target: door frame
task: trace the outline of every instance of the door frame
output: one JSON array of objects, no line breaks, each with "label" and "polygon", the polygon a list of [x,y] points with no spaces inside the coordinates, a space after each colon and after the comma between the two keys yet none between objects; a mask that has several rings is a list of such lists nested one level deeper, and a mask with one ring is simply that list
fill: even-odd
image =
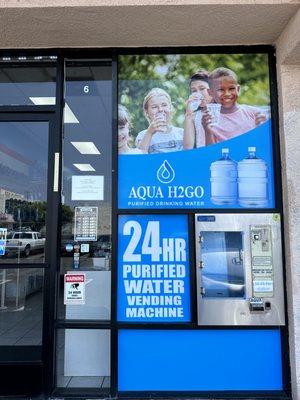
[{"label": "door frame", "polygon": [[[59,265],[57,263],[58,251],[58,240],[57,236],[58,228],[58,220],[60,192],[60,166],[61,162],[57,163],[61,157],[54,154],[60,155],[61,144],[60,131],[57,127],[56,106],[6,106],[0,108],[0,122],[46,122],[49,124],[48,133],[48,148],[47,197],[46,230],[45,263],[39,263],[17,264],[17,268],[24,269],[29,267],[43,269],[44,273],[43,310],[43,322],[41,359],[30,359],[30,354],[27,354],[27,359],[19,359],[15,357],[12,359],[1,360],[1,351],[0,354],[0,369],[4,384],[2,395],[29,395],[27,396],[39,395],[45,391],[45,387],[49,376],[48,368],[52,365],[53,355],[53,331],[55,288],[55,270]],[[0,268],[16,268],[16,264],[2,263]],[[18,386],[15,380],[16,376],[18,377]],[[56,179],[55,186],[54,185],[54,179]]]}]

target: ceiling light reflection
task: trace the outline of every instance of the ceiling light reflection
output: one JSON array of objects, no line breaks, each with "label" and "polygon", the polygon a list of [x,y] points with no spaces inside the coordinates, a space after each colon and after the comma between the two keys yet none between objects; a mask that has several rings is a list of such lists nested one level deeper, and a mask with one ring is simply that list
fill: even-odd
[{"label": "ceiling light reflection", "polygon": [[[78,124],[80,122],[79,121],[67,103],[65,103],[64,114],[64,122],[65,124],[70,123],[74,123]],[[55,97],[29,97],[30,100],[36,105],[55,105]]]},{"label": "ceiling light reflection", "polygon": [[73,165],[79,170],[83,172],[88,172],[95,171],[95,170],[92,166],[91,164],[80,164],[74,163]]},{"label": "ceiling light reflection", "polygon": [[93,142],[71,142],[72,145],[82,154],[90,155],[101,154],[100,152]]}]

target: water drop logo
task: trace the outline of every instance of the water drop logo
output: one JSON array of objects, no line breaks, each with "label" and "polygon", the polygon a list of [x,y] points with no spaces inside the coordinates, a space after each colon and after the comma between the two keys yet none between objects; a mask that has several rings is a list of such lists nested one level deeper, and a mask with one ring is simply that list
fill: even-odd
[{"label": "water drop logo", "polygon": [[169,183],[173,181],[175,177],[175,172],[167,160],[164,160],[164,161],[157,171],[157,176],[158,180],[162,183]]}]

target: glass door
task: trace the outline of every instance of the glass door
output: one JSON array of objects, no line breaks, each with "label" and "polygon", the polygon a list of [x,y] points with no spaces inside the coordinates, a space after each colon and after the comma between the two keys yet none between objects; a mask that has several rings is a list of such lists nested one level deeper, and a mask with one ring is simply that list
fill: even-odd
[{"label": "glass door", "polygon": [[53,126],[52,113],[13,113],[15,114],[0,114],[0,370],[3,393],[29,395],[41,392],[44,372],[46,336],[45,323],[49,314],[48,304],[45,300],[45,288],[49,288],[48,276],[55,258],[55,245],[50,238],[50,233],[56,230],[55,220],[51,214],[55,201],[53,196],[58,182],[54,176],[54,169],[58,170],[58,166],[55,162],[52,130]]}]

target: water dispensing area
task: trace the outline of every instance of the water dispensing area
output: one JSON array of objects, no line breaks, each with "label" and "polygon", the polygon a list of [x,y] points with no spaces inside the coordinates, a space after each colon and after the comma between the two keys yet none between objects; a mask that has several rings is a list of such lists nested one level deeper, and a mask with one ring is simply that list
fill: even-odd
[{"label": "water dispensing area", "polygon": [[196,228],[197,280],[198,317],[198,325],[230,325],[279,326],[285,324],[282,261],[280,218],[278,214],[226,214],[208,215],[196,214],[195,219]]}]

